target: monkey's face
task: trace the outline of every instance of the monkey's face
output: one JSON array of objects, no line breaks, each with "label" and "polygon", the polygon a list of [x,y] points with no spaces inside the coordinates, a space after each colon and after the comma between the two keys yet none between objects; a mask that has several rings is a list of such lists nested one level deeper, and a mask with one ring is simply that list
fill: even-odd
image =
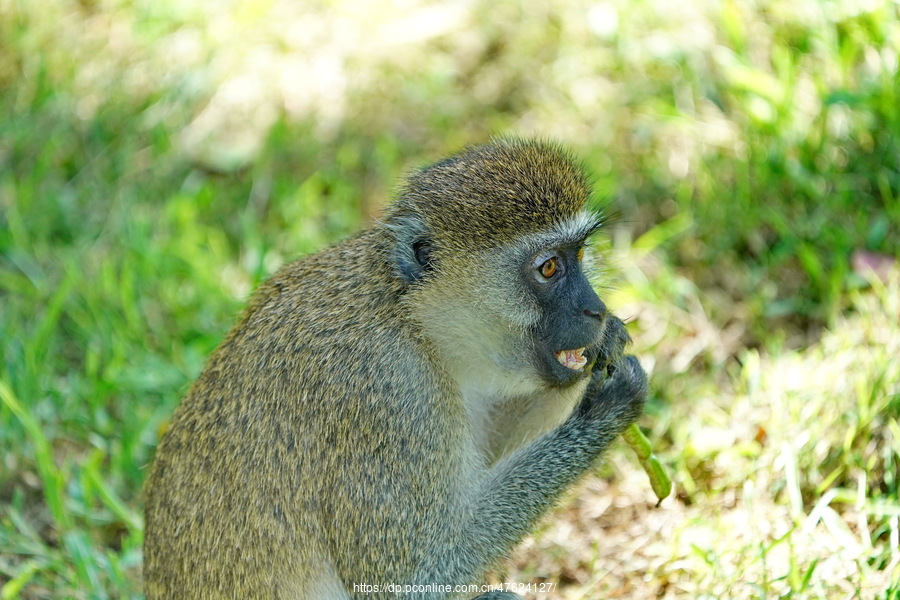
[{"label": "monkey's face", "polygon": [[600,218],[588,211],[582,211],[541,232],[526,232],[506,245],[488,248],[475,246],[460,235],[452,237],[425,237],[419,233],[400,240],[400,274],[410,282],[407,306],[440,353],[442,362],[462,386],[494,391],[508,397],[536,392],[541,389],[570,387],[589,378],[595,363],[606,354],[603,343],[608,320],[606,308],[592,288],[581,265],[585,240],[601,226]]},{"label": "monkey's face", "polygon": [[553,386],[568,386],[588,376],[600,353],[606,319],[606,308],[589,283],[581,265],[584,250],[580,243],[546,249],[530,256],[523,266],[523,280],[536,301],[541,315],[533,329],[532,356],[536,369],[543,380]]}]

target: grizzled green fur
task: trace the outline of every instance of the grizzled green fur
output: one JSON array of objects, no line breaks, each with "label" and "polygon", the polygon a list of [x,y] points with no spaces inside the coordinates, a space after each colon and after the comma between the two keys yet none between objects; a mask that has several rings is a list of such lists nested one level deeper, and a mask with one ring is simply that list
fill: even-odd
[{"label": "grizzled green fur", "polygon": [[[424,169],[412,175],[389,214],[394,215],[409,213],[424,215],[427,228],[435,233],[435,245],[461,248],[490,248],[529,233],[545,231],[582,210],[591,195],[590,183],[583,170],[566,151],[556,145],[515,139],[503,139],[494,144],[473,147]],[[450,195],[454,202],[443,201]]]},{"label": "grizzled green fur", "polygon": [[[579,169],[556,147],[522,141],[506,141],[473,149],[413,175],[383,221],[334,246],[285,266],[257,290],[242,317],[218,348],[176,412],[160,444],[147,480],[144,577],[147,600],[450,598],[450,594],[367,593],[354,585],[479,583],[486,569],[531,531],[539,517],[641,411],[647,382],[634,357],[621,358],[627,336],[619,320],[610,317],[603,346],[604,360],[620,364],[610,379],[586,377],[571,389],[547,393],[529,365],[534,349],[524,323],[535,323],[541,315],[538,301],[523,318],[518,300],[526,293],[506,265],[523,263],[520,249],[467,269],[474,247],[513,246],[570,219],[583,207],[589,190]],[[560,406],[551,432],[516,430],[530,410]],[[510,413],[506,428],[493,423],[488,409],[495,403],[514,411],[521,396],[523,414]],[[499,356],[523,371],[497,371],[506,383],[496,384],[490,361]],[[429,248],[437,248],[443,265],[432,269]],[[514,300],[501,305],[498,293]]]}]

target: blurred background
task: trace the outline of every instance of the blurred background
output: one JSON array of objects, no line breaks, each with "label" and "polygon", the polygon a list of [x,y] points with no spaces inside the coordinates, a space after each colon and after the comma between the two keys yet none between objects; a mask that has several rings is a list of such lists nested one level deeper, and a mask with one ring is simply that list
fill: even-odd
[{"label": "blurred background", "polygon": [[0,598],[139,598],[141,589],[142,483],[162,427],[254,288],[283,263],[327,245],[377,217],[405,172],[495,135],[537,136],[562,142],[583,159],[595,182],[596,202],[614,217],[596,246],[603,269],[597,284],[612,310],[628,320],[637,353],[652,377],[652,397],[641,423],[676,482],[675,495],[657,506],[645,476],[628,448],[621,444],[495,575],[493,582],[553,583],[553,594],[526,590],[526,598],[900,598],[900,110],[900,5],[894,0],[578,0],[459,2],[327,0],[0,0]]}]

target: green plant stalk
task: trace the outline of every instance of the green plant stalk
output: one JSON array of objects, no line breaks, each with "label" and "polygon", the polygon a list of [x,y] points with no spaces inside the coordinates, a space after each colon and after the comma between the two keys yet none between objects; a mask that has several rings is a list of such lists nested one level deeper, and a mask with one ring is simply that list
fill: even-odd
[{"label": "green plant stalk", "polygon": [[637,425],[633,423],[621,434],[623,438],[635,452],[641,465],[644,469],[648,476],[653,490],[660,502],[671,493],[672,482],[662,465],[652,451],[652,446],[649,440],[641,431]]}]

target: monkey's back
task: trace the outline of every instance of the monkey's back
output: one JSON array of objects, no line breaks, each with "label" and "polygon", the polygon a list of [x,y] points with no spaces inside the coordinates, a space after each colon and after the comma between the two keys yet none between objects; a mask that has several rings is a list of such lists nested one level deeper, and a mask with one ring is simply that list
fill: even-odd
[{"label": "monkey's back", "polygon": [[[416,355],[430,350],[405,320],[403,289],[389,263],[390,237],[383,229],[371,228],[335,246],[286,266],[259,288],[242,317],[211,358],[175,414],[159,447],[146,487],[145,585],[148,598],[251,598],[304,597],[319,582],[351,572],[362,583],[382,583],[404,578],[429,549],[422,540],[435,533],[432,522],[447,518],[446,486],[455,471],[435,462],[434,446],[461,447],[443,439],[449,431],[464,431],[462,410],[448,409],[449,390],[442,373],[424,370]],[[410,386],[437,391],[433,397],[408,402]],[[379,547],[400,548],[386,573]]]}]

